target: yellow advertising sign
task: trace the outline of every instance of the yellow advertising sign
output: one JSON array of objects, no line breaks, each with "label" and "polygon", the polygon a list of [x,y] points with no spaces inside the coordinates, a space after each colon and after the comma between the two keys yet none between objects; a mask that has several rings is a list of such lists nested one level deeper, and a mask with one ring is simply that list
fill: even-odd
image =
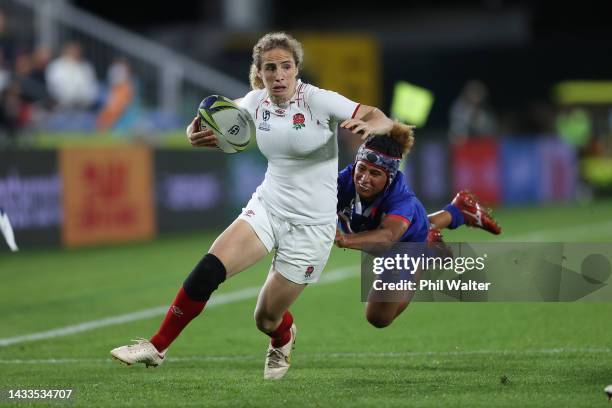
[{"label": "yellow advertising sign", "polygon": [[434,99],[432,92],[424,88],[402,81],[395,84],[391,113],[394,118],[406,123],[420,127],[424,126],[429,115]]},{"label": "yellow advertising sign", "polygon": [[381,57],[378,41],[373,37],[368,35],[328,34],[319,34],[305,33],[298,36],[304,47],[305,54],[303,79],[319,87],[337,92],[356,102],[379,107],[381,103]]},{"label": "yellow advertising sign", "polygon": [[569,80],[558,83],[554,88],[554,94],[558,103],[563,105],[582,104],[607,104],[612,103],[612,81],[576,81]]}]

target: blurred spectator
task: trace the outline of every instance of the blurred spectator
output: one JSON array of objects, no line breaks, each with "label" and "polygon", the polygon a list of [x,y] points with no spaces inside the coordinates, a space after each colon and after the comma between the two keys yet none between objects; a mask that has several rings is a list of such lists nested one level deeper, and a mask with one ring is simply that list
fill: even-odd
[{"label": "blurred spectator", "polygon": [[45,45],[41,45],[36,47],[32,55],[32,70],[31,77],[38,82],[47,86],[45,72],[51,60],[52,56],[51,50]]},{"label": "blurred spectator", "polygon": [[22,101],[27,104],[40,103],[44,102],[48,98],[48,94],[44,82],[41,82],[34,78],[33,64],[32,57],[29,53],[21,52],[23,53],[18,54],[15,61],[14,81],[18,83],[20,88]]},{"label": "blurred spectator", "polygon": [[4,58],[1,52],[0,55],[0,93],[2,93],[8,86],[10,82],[11,75],[9,69],[5,66],[4,59]]},{"label": "blurred spectator", "polygon": [[475,79],[466,83],[460,94],[453,104],[450,111],[450,121],[449,138],[452,143],[460,143],[470,137],[479,136],[492,136],[496,131],[496,121],[494,116],[487,104],[488,96],[488,91],[484,83]]},{"label": "blurred spectator", "polygon": [[83,59],[81,45],[76,42],[72,42],[65,45],[62,51],[61,56],[50,63],[46,71],[46,77],[48,89],[50,94],[61,107],[72,108],[90,108],[95,103],[98,92],[98,85],[93,67],[90,63]]},{"label": "blurred spectator", "polygon": [[15,82],[11,82],[9,86],[0,93],[0,139],[8,138],[10,142],[16,142],[16,137],[17,131],[20,125],[21,105],[19,85]]},{"label": "blurred spectator", "polygon": [[123,59],[117,59],[111,65],[108,70],[108,94],[104,104],[96,120],[96,126],[97,130],[108,130],[112,128],[118,130],[122,130],[127,127],[134,115],[130,115],[131,109],[135,100],[135,87],[131,75],[131,69],[127,60]]},{"label": "blurred spectator", "polygon": [[14,42],[9,33],[7,23],[7,17],[4,11],[0,8],[0,57],[3,57],[8,66],[12,60],[15,47]]},{"label": "blurred spectator", "polygon": [[30,75],[31,81],[37,84],[40,93],[37,100],[40,114],[43,111],[48,112],[54,107],[54,103],[53,99],[49,93],[45,74],[52,57],[52,54],[50,48],[44,45],[40,45],[33,50],[32,57],[32,69]]},{"label": "blurred spectator", "polygon": [[575,146],[580,150],[584,150],[591,140],[593,123],[590,115],[587,110],[577,106],[572,106],[568,107],[565,107],[558,112],[555,124],[557,133],[569,144]]}]

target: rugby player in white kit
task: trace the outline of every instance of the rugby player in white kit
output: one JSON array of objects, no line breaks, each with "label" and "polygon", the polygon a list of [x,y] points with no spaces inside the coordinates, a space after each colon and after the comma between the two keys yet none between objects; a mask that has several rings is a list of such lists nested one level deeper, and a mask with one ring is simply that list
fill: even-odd
[{"label": "rugby player in white kit", "polygon": [[[286,33],[268,33],[254,45],[250,79],[253,90],[238,102],[251,114],[257,127],[256,136],[258,146],[269,162],[265,178],[236,220],[219,236],[182,285],[157,333],[149,340],[139,340],[134,344],[113,349],[110,355],[126,364],[141,363],[154,367],[162,363],[167,349],[187,324],[201,312],[212,293],[226,279],[246,269],[275,249],[275,254],[267,279],[260,292],[254,316],[258,329],[271,338],[264,369],[264,379],[281,379],[290,367],[290,357],[297,331],[289,308],[307,285],[318,280],[327,261],[336,233],[337,178],[338,162],[337,129],[338,125],[366,138],[371,134],[387,135],[394,123],[376,108],[356,103],[336,93],[303,83],[297,78],[304,57],[301,44]],[[200,131],[196,117],[186,131],[192,145],[198,147],[217,147],[217,137],[209,130]]]}]

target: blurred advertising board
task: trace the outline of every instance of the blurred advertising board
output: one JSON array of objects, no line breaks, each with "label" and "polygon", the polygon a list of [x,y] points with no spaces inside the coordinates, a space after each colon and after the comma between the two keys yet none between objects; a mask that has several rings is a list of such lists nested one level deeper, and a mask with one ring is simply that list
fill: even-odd
[{"label": "blurred advertising board", "polygon": [[453,162],[452,166],[453,182],[453,190],[458,191],[462,189],[468,189],[478,196],[482,201],[488,205],[493,205],[501,202],[502,196],[500,166],[499,167],[500,155],[499,143],[495,139],[489,138],[480,138],[476,139],[470,139],[459,145],[453,146],[452,150]]},{"label": "blurred advertising board", "polygon": [[439,141],[422,141],[409,153],[405,160],[405,167],[403,170],[406,176],[408,182],[413,188],[417,196],[425,206],[429,212],[433,212],[441,206],[450,202],[452,198],[449,154],[447,142]]},{"label": "blurred advertising board", "polygon": [[124,147],[89,148],[65,148],[59,151],[60,169],[64,185],[64,227],[62,231],[62,238],[65,245],[71,247],[104,243],[111,243],[153,238],[155,234],[154,206],[152,185],[153,171],[152,155],[150,149],[144,146],[126,146]]},{"label": "blurred advertising board", "polygon": [[155,184],[156,192],[155,196],[157,211],[157,224],[160,232],[186,231],[208,228],[218,228],[225,227],[230,219],[227,209],[228,205],[227,180],[227,155],[201,150],[188,151],[182,150],[157,150],[154,155],[155,167]]},{"label": "blurred advertising board", "polygon": [[506,138],[501,141],[500,146],[501,160],[500,164],[501,170],[501,180],[502,200],[504,204],[510,204],[533,203],[541,201],[542,187],[541,189],[542,170],[545,165],[540,159],[540,153],[539,144],[535,138]]},{"label": "blurred advertising board", "polygon": [[544,202],[555,202],[573,200],[578,180],[578,168],[575,149],[567,143],[557,137],[537,135],[526,135],[521,137],[504,137],[498,141],[493,139],[472,139],[461,145],[453,147],[453,181],[454,189],[468,188],[488,204],[530,204]]},{"label": "blurred advertising board", "polygon": [[574,198],[577,183],[578,171],[575,149],[566,142],[556,137],[544,137],[536,135],[529,135],[522,137],[503,138],[501,144],[501,165],[503,200],[503,204],[529,204],[543,202],[552,202],[567,201]]},{"label": "blurred advertising board", "polygon": [[547,201],[568,201],[574,199],[578,181],[578,176],[579,172],[578,168],[577,153],[574,147],[560,139],[555,137],[539,138],[538,144],[541,166],[540,188],[542,200]]},{"label": "blurred advertising board", "polygon": [[[57,155],[55,151],[22,151],[2,150],[0,154],[0,207],[6,211],[12,225],[17,243],[20,248],[35,246],[56,245],[60,243],[60,230],[62,219],[61,197],[62,193],[62,182],[58,172]],[[0,237],[0,251],[8,250]]]},{"label": "blurred advertising board", "polygon": [[228,155],[228,171],[230,179],[229,184],[230,187],[227,192],[231,207],[232,215],[232,219],[240,213],[242,208],[245,206],[258,186],[262,183],[267,169],[267,161],[258,149],[251,149],[238,155]]}]

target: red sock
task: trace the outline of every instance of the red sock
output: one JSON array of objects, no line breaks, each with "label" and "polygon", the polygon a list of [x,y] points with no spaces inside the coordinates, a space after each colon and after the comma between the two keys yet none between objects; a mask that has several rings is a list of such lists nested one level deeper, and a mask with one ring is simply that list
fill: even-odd
[{"label": "red sock", "polygon": [[199,301],[191,299],[185,292],[182,286],[176,297],[172,303],[157,333],[150,340],[157,350],[161,352],[168,348],[171,343],[176,339],[187,324],[201,313],[205,306],[206,302]]},{"label": "red sock", "polygon": [[267,335],[271,337],[271,345],[276,348],[281,347],[285,345],[289,342],[291,338],[291,334],[290,329],[293,323],[293,318],[290,312],[286,311],[284,314],[281,322],[277,329]]}]

